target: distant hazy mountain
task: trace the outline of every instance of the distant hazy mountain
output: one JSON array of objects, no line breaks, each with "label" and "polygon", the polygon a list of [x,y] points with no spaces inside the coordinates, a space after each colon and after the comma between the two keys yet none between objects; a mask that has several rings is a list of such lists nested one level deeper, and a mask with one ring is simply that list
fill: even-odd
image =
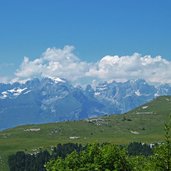
[{"label": "distant hazy mountain", "polygon": [[67,120],[76,120],[96,116],[107,114],[118,114],[126,112],[151,100],[157,96],[164,95],[171,95],[171,86],[166,84],[157,86],[150,85],[143,80],[128,81],[124,83],[113,82],[107,83],[107,82],[98,84],[94,89],[89,85],[84,89],[81,87],[75,87],[66,80],[58,78],[54,79],[50,78],[45,78],[41,79],[35,79],[28,81],[23,84],[19,83],[7,84],[0,84],[0,129],[3,129],[23,124],[41,123],[52,122]]}]

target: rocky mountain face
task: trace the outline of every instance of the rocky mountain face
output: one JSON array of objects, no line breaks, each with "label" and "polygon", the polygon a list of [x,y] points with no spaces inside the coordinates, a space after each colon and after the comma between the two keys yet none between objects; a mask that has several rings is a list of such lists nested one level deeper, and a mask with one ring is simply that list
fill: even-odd
[{"label": "rocky mountain face", "polygon": [[55,122],[67,120],[76,120],[81,119],[108,114],[118,114],[126,112],[151,100],[158,96],[163,95],[171,95],[171,86],[166,84],[164,85],[154,86],[149,84],[143,80],[128,81],[124,83],[112,82],[108,83],[108,82],[98,84],[94,89],[90,84],[84,89],[81,87],[75,87],[66,80],[58,78],[54,79],[50,78],[43,78],[41,79],[34,79],[27,82],[23,84],[19,83],[7,84],[0,84],[0,129],[4,129],[24,124],[44,123],[51,122]]}]

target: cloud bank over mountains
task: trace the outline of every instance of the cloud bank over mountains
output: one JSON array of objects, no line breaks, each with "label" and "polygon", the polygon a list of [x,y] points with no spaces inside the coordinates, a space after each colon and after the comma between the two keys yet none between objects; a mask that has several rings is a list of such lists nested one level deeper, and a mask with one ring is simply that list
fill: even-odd
[{"label": "cloud bank over mountains", "polygon": [[153,57],[149,55],[142,56],[141,54],[135,53],[133,55],[127,56],[109,55],[102,57],[102,59],[94,63],[83,61],[74,53],[74,46],[66,46],[62,49],[52,48],[48,48],[40,57],[33,60],[31,60],[27,57],[25,57],[22,63],[15,73],[15,79],[12,81],[20,81],[30,79],[36,77],[61,77],[73,82],[78,82],[81,80],[89,80],[108,81],[113,80],[122,82],[127,80],[134,79],[140,79],[138,78],[144,79],[149,82],[158,83],[171,83],[171,62],[165,59],[160,56]]}]

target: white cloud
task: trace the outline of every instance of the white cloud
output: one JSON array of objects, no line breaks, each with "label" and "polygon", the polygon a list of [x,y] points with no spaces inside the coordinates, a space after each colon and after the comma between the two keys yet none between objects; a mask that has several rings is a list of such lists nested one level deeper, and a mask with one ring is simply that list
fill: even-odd
[{"label": "white cloud", "polygon": [[19,79],[20,77],[23,78],[29,78],[41,75],[42,71],[44,67],[42,63],[42,60],[40,59],[36,59],[32,61],[30,61],[28,57],[24,57],[23,63],[21,64],[20,69],[17,70],[16,75]]},{"label": "white cloud", "polygon": [[92,76],[100,78],[104,80],[108,80],[125,81],[131,79],[136,79],[141,78],[147,80],[147,81],[156,83],[158,82],[167,83],[171,83],[171,62],[164,59],[160,56],[152,57],[150,55],[142,56],[140,54],[136,53],[131,56],[120,56],[122,57],[116,56],[106,56],[102,58],[99,62],[97,62],[95,66],[88,71],[90,72],[86,74],[89,76]]},{"label": "white cloud", "polygon": [[69,80],[78,82],[81,80],[103,80],[110,81],[108,80],[125,81],[131,79],[136,79],[141,78],[151,82],[171,83],[171,62],[165,59],[160,56],[152,57],[149,55],[143,56],[137,53],[130,56],[116,56],[118,55],[113,56],[107,55],[109,56],[104,56],[101,60],[94,63],[90,63],[80,60],[74,53],[74,46],[66,46],[62,49],[52,48],[48,48],[42,55],[42,56],[34,60],[29,60],[29,58],[25,57],[20,67],[16,72],[16,80],[22,80],[31,78],[36,77],[46,76],[53,77],[60,77],[65,78]]},{"label": "white cloud", "polygon": [[27,79],[34,77],[41,77],[39,76],[48,77],[60,77],[65,78],[69,80],[74,81],[78,80],[80,78],[84,77],[85,73],[88,72],[90,64],[80,60],[73,52],[75,47],[71,46],[65,46],[63,49],[49,48],[43,53],[41,57],[36,59],[32,61],[29,60],[29,58],[25,57],[23,62],[20,67],[15,74],[17,78],[17,80]]}]

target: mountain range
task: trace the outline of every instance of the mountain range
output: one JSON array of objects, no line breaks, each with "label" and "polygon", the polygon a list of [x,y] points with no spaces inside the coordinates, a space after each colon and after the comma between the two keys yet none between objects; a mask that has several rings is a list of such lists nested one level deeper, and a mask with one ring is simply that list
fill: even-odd
[{"label": "mountain range", "polygon": [[144,80],[141,79],[137,80],[132,80],[125,82],[121,83],[113,81],[100,83],[95,86],[88,85],[84,88],[80,86],[74,86],[68,81],[64,79],[58,78],[43,78],[39,79],[35,78],[24,83],[17,82],[8,84],[0,83],[0,130],[20,125],[27,124],[43,123],[64,121],[69,120],[76,120],[111,114],[119,114],[124,113],[154,99],[155,98],[162,95],[171,95],[171,86],[167,84],[163,84],[155,86],[148,83]]}]

